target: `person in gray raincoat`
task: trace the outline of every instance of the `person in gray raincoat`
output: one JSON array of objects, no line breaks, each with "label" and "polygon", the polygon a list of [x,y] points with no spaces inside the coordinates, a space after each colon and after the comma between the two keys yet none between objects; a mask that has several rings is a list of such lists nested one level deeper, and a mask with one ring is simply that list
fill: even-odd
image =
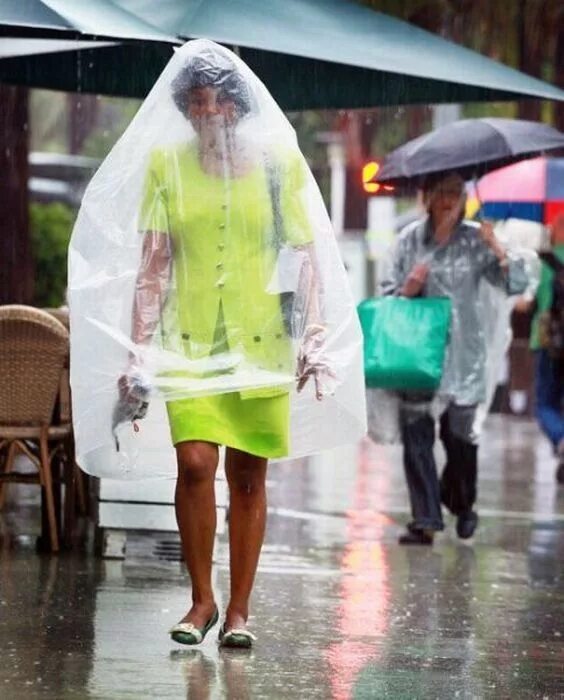
[{"label": "person in gray raincoat", "polygon": [[[479,288],[483,279],[511,294],[522,294],[527,284],[524,261],[508,255],[495,237],[491,224],[484,222],[480,225],[463,220],[465,201],[464,179],[457,174],[434,174],[423,182],[423,200],[428,213],[426,218],[409,225],[398,237],[381,284],[381,293],[415,297],[449,297],[452,303],[452,317],[441,385],[436,396],[418,393],[401,394],[400,423],[405,471],[413,518],[400,538],[400,544],[432,544],[434,532],[443,529],[441,502],[457,517],[457,534],[462,538],[472,537],[479,518],[473,509],[476,495],[478,444],[473,428],[477,405],[484,400],[486,391],[486,348]],[[436,397],[440,406],[440,436],[446,451],[446,465],[439,482],[433,451],[436,427],[430,404]]]}]

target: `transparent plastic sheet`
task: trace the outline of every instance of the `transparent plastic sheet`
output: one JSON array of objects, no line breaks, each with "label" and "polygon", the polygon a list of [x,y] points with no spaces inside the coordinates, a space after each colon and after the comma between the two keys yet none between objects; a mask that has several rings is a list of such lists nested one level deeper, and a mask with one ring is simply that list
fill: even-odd
[{"label": "transparent plastic sheet", "polygon": [[400,404],[400,399],[397,393],[382,389],[366,388],[366,396],[368,435],[376,444],[396,444],[400,442],[400,420],[399,416]]},{"label": "transparent plastic sheet", "polygon": [[[486,391],[484,400],[478,404],[474,425],[474,432],[479,436],[491,407],[503,362],[512,340],[511,325],[511,315],[517,297],[507,295],[501,290],[484,281],[480,289],[480,301],[483,312],[483,326],[487,352],[485,366],[485,381]],[[535,246],[545,240],[543,231],[533,231],[533,237],[524,240],[519,234],[519,223],[523,223],[527,237],[532,232],[528,222],[514,222],[510,227],[505,221],[496,227],[496,235],[505,246],[524,261],[528,284],[523,296],[534,300],[539,283],[541,267],[539,257],[532,247],[523,247],[523,243],[530,242]]]},{"label": "transparent plastic sheet", "polygon": [[[357,440],[365,431],[361,333],[352,297],[322,197],[296,142],[295,132],[264,86],[235,54],[207,40],[190,41],[175,53],[128,128],[92,179],[83,199],[69,249],[69,297],[71,317],[71,374],[74,424],[79,464],[89,473],[116,478],[142,478],[174,474],[175,465],[165,401],[237,392],[243,398],[268,398],[290,393],[290,456],[300,456]],[[133,417],[145,415],[134,432]]]}]

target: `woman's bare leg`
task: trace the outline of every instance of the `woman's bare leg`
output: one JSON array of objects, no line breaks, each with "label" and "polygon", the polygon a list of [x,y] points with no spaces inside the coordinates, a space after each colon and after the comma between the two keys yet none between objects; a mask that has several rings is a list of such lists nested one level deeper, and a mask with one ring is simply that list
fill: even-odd
[{"label": "woman's bare leg", "polygon": [[225,467],[230,496],[229,525],[230,563],[231,582],[230,591],[230,600],[226,613],[226,630],[245,627],[248,615],[249,602],[264,536],[266,520],[266,494],[265,485],[267,460],[229,447],[226,452],[226,462]]},{"label": "woman's bare leg", "polygon": [[192,606],[183,619],[200,628],[209,620],[215,608],[215,602],[211,582],[212,558],[216,527],[216,509],[214,484],[218,461],[218,446],[211,443],[194,441],[180,443],[176,445],[178,472],[175,495],[175,504],[176,516],[181,539],[183,556],[192,582]]}]

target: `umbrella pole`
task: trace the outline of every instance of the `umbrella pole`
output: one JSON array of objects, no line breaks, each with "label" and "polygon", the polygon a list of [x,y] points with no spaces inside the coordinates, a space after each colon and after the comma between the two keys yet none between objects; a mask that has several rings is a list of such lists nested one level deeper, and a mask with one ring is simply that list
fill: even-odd
[{"label": "umbrella pole", "polygon": [[482,223],[483,219],[483,215],[482,208],[483,203],[480,196],[479,191],[478,183],[480,179],[474,174],[473,182],[476,199],[478,203],[477,220]]}]

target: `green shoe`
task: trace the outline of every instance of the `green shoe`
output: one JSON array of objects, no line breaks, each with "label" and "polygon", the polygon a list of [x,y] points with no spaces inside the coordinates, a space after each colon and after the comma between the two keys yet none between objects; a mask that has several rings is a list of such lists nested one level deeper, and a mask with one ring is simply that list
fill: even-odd
[{"label": "green shoe", "polygon": [[252,647],[253,642],[257,639],[255,635],[245,629],[232,629],[228,631],[225,631],[225,625],[223,625],[219,632],[218,638],[220,647],[231,648],[243,648],[247,649]]},{"label": "green shoe", "polygon": [[197,628],[192,622],[181,622],[175,625],[169,632],[173,641],[181,644],[190,645],[196,645],[201,643],[210,629],[218,622],[219,614],[217,606],[212,616],[204,626],[203,628]]}]

